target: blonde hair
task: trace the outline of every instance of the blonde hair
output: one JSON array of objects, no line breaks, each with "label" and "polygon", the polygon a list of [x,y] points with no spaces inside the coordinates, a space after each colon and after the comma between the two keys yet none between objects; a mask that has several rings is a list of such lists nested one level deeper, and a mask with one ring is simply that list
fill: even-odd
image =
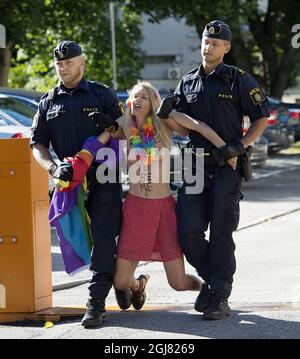
[{"label": "blonde hair", "polygon": [[[138,88],[143,88],[147,93],[149,97],[150,103],[150,111],[149,116],[152,118],[155,135],[155,139],[157,139],[161,142],[163,146],[169,149],[171,148],[171,142],[170,135],[167,128],[161,119],[157,117],[156,112],[161,102],[161,98],[159,93],[149,82],[141,81],[134,85],[133,87],[129,92],[129,97],[127,101],[128,106],[132,102],[134,98],[134,94],[135,94]],[[131,120],[131,115],[130,118]]]}]

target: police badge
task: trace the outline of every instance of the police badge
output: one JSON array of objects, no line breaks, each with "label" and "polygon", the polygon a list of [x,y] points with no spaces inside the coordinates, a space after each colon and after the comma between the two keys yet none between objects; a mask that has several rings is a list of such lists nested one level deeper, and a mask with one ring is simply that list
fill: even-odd
[{"label": "police badge", "polygon": [[249,94],[254,104],[255,105],[257,106],[258,105],[267,99],[265,97],[259,88],[254,88],[250,90]]},{"label": "police badge", "polygon": [[215,30],[213,26],[209,27],[209,30],[208,30],[210,34],[214,34],[215,32]]}]

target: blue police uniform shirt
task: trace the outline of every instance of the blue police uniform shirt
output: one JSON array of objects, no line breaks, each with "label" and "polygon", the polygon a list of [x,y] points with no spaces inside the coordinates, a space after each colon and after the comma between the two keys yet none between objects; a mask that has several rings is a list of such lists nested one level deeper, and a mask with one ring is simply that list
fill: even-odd
[{"label": "blue police uniform shirt", "polygon": [[114,91],[109,87],[87,80],[83,77],[78,86],[74,89],[67,89],[61,83],[52,102],[48,98],[48,94],[45,94],[40,101],[37,113],[34,118],[31,137],[31,145],[40,143],[49,148],[50,142],[58,158],[62,161],[64,157],[73,156],[80,150],[85,140],[91,136],[98,136],[101,132],[97,127],[95,121],[88,117],[89,113],[96,111],[102,111],[110,116],[114,120],[122,115],[122,110],[121,103]]},{"label": "blue police uniform shirt", "polygon": [[[179,98],[176,109],[190,116],[195,119],[206,123],[227,143],[231,143],[240,141],[243,135],[243,116],[249,116],[251,122],[269,115],[265,97],[254,78],[243,70],[221,63],[214,71],[207,75],[204,72],[202,65],[184,75],[176,89],[175,93]],[[214,146],[200,134],[194,131],[190,131],[190,138],[193,145],[208,151],[212,150]]]}]

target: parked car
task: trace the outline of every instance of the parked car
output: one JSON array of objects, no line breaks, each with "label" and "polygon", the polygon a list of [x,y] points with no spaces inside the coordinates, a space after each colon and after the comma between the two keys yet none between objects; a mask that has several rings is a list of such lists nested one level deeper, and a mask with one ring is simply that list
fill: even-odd
[{"label": "parked car", "polygon": [[287,108],[288,107],[291,124],[293,126],[295,133],[295,141],[299,141],[300,139],[300,104],[295,103],[291,104],[290,103],[286,103]]},{"label": "parked car", "polygon": [[11,138],[30,137],[30,129],[32,125],[32,119],[36,111],[28,106],[14,99],[0,93],[0,138]]},{"label": "parked car", "polygon": [[294,130],[289,121],[290,118],[289,113],[287,106],[277,99],[272,97],[267,97],[270,116],[268,119],[268,126],[264,132],[264,136],[268,139],[269,143],[269,153],[273,153],[282,149],[290,146],[294,141]]},{"label": "parked car", "polygon": [[117,90],[116,93],[118,97],[122,102],[124,109],[126,108],[126,101],[128,97],[129,96],[127,91],[125,90]]},{"label": "parked car", "polygon": [[0,139],[5,138],[14,138],[29,137],[30,135],[30,126],[25,126],[16,120],[5,112],[0,109]]},{"label": "parked car", "polygon": [[27,106],[37,112],[38,104],[43,93],[34,91],[19,89],[14,89],[10,88],[0,87],[0,95],[5,95],[9,98],[13,99]]},{"label": "parked car", "polygon": [[[258,167],[264,165],[268,157],[268,147],[269,143],[267,138],[263,135],[261,135],[256,139],[252,145],[253,149],[253,151],[251,157],[251,162],[253,167]],[[245,135],[250,126],[250,121],[249,117],[245,116],[243,120],[243,135]]]},{"label": "parked car", "polygon": [[160,95],[161,99],[164,99],[165,97],[173,95],[173,92],[166,88],[161,88],[158,90]]},{"label": "parked car", "polygon": [[31,127],[32,123],[32,120],[36,112],[35,110],[20,102],[5,95],[0,94],[0,110],[6,113],[6,114],[10,116],[10,120],[12,125],[21,125]]}]

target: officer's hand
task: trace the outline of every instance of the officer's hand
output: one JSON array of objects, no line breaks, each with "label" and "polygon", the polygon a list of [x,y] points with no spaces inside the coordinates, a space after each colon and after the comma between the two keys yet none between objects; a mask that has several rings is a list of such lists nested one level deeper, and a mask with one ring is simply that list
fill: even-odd
[{"label": "officer's hand", "polygon": [[93,112],[88,114],[88,116],[95,122],[97,126],[101,131],[101,132],[105,130],[108,132],[112,133],[117,131],[119,127],[119,124],[108,115],[100,112]]},{"label": "officer's hand", "polygon": [[217,164],[217,165],[222,166],[226,165],[225,164],[224,158],[220,155],[219,150],[218,148],[211,150],[211,154]]},{"label": "officer's hand", "polygon": [[116,131],[110,133],[112,139],[113,138],[120,139],[125,138],[124,135],[122,128],[119,125],[117,129],[116,130]]},{"label": "officer's hand", "polygon": [[242,143],[240,141],[239,143],[229,144],[218,148],[218,152],[222,158],[226,161],[227,161],[232,158],[237,157],[245,153],[245,149]]},{"label": "officer's hand", "polygon": [[160,105],[156,113],[156,115],[162,119],[167,119],[172,110],[175,109],[177,98],[177,97],[173,95],[167,97],[162,100]]},{"label": "officer's hand", "polygon": [[64,181],[72,181],[73,177],[73,168],[71,164],[66,162],[62,162],[60,165],[54,164],[48,169],[49,174],[54,178],[57,179]]},{"label": "officer's hand", "polygon": [[109,133],[115,133],[117,132],[119,128],[119,125],[115,120],[109,127],[105,128],[105,131]]}]

